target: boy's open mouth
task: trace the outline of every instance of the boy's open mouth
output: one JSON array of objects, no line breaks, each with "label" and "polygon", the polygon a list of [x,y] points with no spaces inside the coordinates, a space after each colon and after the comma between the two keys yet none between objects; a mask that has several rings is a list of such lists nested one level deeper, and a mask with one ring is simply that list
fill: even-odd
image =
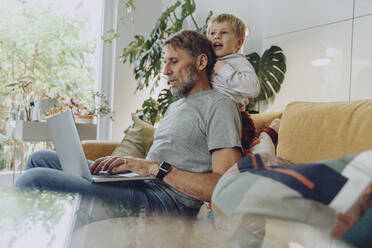
[{"label": "boy's open mouth", "polygon": [[220,48],[224,47],[223,46],[222,43],[217,42],[213,44],[213,47],[217,49]]}]

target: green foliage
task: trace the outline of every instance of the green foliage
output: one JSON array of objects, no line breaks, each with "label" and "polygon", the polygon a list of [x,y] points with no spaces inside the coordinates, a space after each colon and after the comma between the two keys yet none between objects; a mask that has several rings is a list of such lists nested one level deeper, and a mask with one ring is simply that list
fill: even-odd
[{"label": "green foliage", "polygon": [[172,94],[170,89],[164,89],[160,92],[157,102],[158,100],[159,106],[159,111],[163,117],[169,105],[175,101],[179,99],[173,95]]},{"label": "green foliage", "polygon": [[125,9],[128,11],[126,12],[130,12],[135,9],[135,5],[134,0],[126,0],[124,3]]},{"label": "green foliage", "polygon": [[205,35],[207,34],[207,30],[209,22],[213,14],[213,13],[214,12],[210,11],[205,21],[203,26],[199,27],[197,27],[196,23],[193,17],[191,16],[194,23],[197,28],[196,31],[200,33],[203,33]]},{"label": "green foliage", "polygon": [[105,116],[109,116],[113,121],[113,111],[111,110],[110,103],[107,98],[105,94],[95,91],[91,91],[92,97],[88,99],[94,101],[88,101],[88,103],[86,103],[89,116],[90,115],[101,116],[101,117]]},{"label": "green foliage", "polygon": [[48,247],[54,247],[62,245],[56,237],[71,227],[65,226],[62,228],[57,228],[59,223],[74,215],[75,205],[78,200],[79,195],[70,193],[62,193],[50,191],[32,190],[16,191],[12,189],[1,188],[0,193],[0,198],[2,203],[0,206],[0,226],[2,226],[2,240],[2,247],[13,247],[18,237],[23,237],[27,234],[36,234],[33,230],[37,230],[41,233],[47,233],[48,235],[39,240],[48,241]]},{"label": "green foliage", "polygon": [[[8,8],[4,9],[0,9],[0,18],[2,21],[0,28],[0,85],[3,92],[9,93],[9,88],[5,89],[5,85],[19,82],[26,78],[32,79],[32,84],[33,90],[44,88],[49,94],[57,93],[70,97],[84,98],[90,97],[89,90],[94,86],[94,69],[87,63],[94,53],[95,47],[93,42],[83,41],[82,35],[86,28],[83,22],[60,15],[55,15],[56,11],[53,7],[38,3],[33,2],[32,4],[24,1],[8,1]],[[2,97],[2,103],[9,102],[9,94]]]},{"label": "green foliage", "polygon": [[283,53],[281,48],[277,46],[272,46],[268,49],[267,49],[261,57],[255,52],[245,56],[250,62],[254,68],[256,73],[258,77],[261,88],[259,95],[255,98],[250,99],[250,102],[246,109],[251,110],[257,102],[262,101],[266,101],[277,93],[278,93],[284,80],[286,69],[286,59]]},{"label": "green foliage", "polygon": [[156,100],[151,97],[149,98],[143,102],[142,107],[142,109],[136,111],[136,113],[139,117],[141,119],[152,125],[153,125],[160,120],[161,116],[160,118],[159,104]]},{"label": "green foliage", "polygon": [[[128,14],[133,12],[135,9],[135,5],[134,0],[120,0],[118,3],[119,9],[121,9],[123,10],[122,17],[120,17],[120,21],[118,22],[124,22],[124,15],[126,18]],[[120,37],[120,36],[115,29],[111,29],[106,32],[106,35],[101,35],[101,39],[103,40],[104,44],[108,45],[112,44],[113,40],[121,38]]]},{"label": "green foliage", "polygon": [[107,31],[107,35],[110,37],[105,38],[105,36],[101,35],[101,39],[103,40],[104,44],[108,45],[111,44],[114,39],[119,39],[120,37],[116,32],[114,29],[111,29]]},{"label": "green foliage", "polygon": [[177,97],[173,96],[170,90],[171,89],[163,89],[160,93],[158,99],[156,100],[151,97],[144,101],[142,105],[142,109],[136,111],[136,113],[139,117],[141,119],[153,125],[158,122],[160,121],[160,120],[164,115],[167,109],[170,104],[178,99]]}]

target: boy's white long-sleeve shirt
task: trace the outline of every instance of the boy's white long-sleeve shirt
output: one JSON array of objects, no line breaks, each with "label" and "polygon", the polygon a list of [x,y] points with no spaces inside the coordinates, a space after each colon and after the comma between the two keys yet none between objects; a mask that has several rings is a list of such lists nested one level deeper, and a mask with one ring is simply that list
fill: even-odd
[{"label": "boy's white long-sleeve shirt", "polygon": [[259,94],[260,90],[260,85],[256,74],[253,67],[247,59],[243,55],[239,54],[231,54],[219,58],[216,60],[222,60],[227,62],[227,64],[223,65],[219,70],[217,74],[215,72],[212,76],[212,82],[213,88],[230,97],[237,103],[243,104],[245,105],[249,103],[249,98],[254,98]]}]

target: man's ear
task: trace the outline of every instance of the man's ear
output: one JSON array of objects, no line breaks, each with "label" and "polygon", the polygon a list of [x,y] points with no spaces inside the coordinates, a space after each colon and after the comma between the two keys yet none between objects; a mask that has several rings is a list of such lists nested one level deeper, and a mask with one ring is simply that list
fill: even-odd
[{"label": "man's ear", "polygon": [[205,69],[207,66],[208,62],[208,58],[206,54],[200,54],[197,58],[196,62],[196,66],[197,70],[201,71]]}]

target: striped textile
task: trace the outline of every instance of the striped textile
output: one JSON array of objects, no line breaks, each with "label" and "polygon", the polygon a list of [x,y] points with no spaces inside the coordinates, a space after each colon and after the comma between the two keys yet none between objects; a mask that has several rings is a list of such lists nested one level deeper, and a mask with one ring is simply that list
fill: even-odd
[{"label": "striped textile", "polygon": [[[244,157],[224,174],[217,184],[212,197],[212,206],[215,212],[227,223],[231,226],[230,235],[242,237],[241,232],[252,234],[256,232],[264,233],[265,225],[265,219],[269,218],[299,222],[312,226],[326,233],[330,234],[336,219],[341,212],[347,214],[370,185],[372,177],[372,150],[359,154],[337,159],[327,160],[309,164],[271,165],[265,162],[262,155],[257,154]],[[254,218],[255,222],[254,230],[247,228],[247,223]]]}]

